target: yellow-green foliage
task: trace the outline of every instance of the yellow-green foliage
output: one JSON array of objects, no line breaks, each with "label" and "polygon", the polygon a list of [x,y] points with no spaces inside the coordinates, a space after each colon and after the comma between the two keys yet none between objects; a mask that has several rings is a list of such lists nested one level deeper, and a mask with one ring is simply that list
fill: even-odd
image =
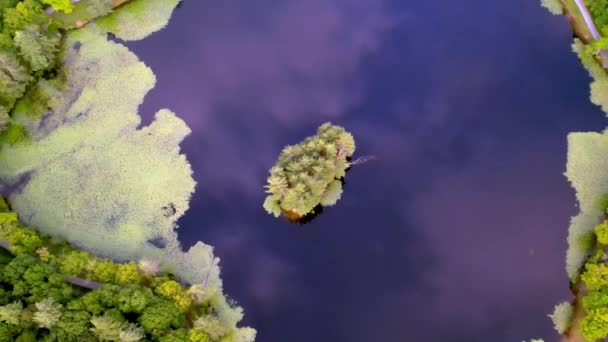
[{"label": "yellow-green foliage", "polygon": [[208,335],[203,331],[197,329],[193,329],[188,332],[188,342],[212,342],[212,338]]},{"label": "yellow-green foliage", "polygon": [[590,291],[599,290],[600,288],[608,286],[608,265],[601,263],[597,264],[591,263],[587,263],[585,266],[585,270],[580,277]]},{"label": "yellow-green foliage", "polygon": [[119,264],[117,267],[117,271],[115,275],[115,280],[117,284],[123,285],[138,284],[142,278],[138,268],[136,264],[132,261],[125,264]]},{"label": "yellow-green foliage", "polygon": [[180,311],[187,311],[190,307],[192,303],[192,300],[190,296],[186,291],[180,284],[173,280],[169,280],[160,284],[155,288],[155,292],[159,295],[173,301]]},{"label": "yellow-green foliage", "polygon": [[597,236],[597,241],[602,244],[607,245],[608,245],[608,221],[604,221],[604,222],[600,224],[595,227],[595,231]]},{"label": "yellow-green foliage", "polygon": [[583,297],[582,302],[583,306],[586,311],[603,307],[608,307],[608,288],[601,288],[598,290],[590,291]]},{"label": "yellow-green foliage", "polygon": [[14,231],[9,237],[8,239],[11,245],[11,250],[15,255],[24,254],[28,254],[33,255],[37,249],[43,245],[43,242],[37,232],[31,229],[27,228],[23,228]]},{"label": "yellow-green foliage", "polygon": [[595,341],[602,338],[608,336],[608,308],[600,308],[591,310],[581,319],[580,324],[580,328],[582,336],[588,341]]},{"label": "yellow-green foliage", "polygon": [[598,224],[603,213],[597,204],[605,193],[608,192],[608,158],[601,156],[608,156],[608,133],[571,133],[568,137],[568,159],[565,173],[576,192],[576,196],[579,203],[580,213],[572,219],[568,236],[569,248],[567,253],[566,268],[571,281],[576,278],[588,251],[581,248],[581,237],[593,231],[594,227]]},{"label": "yellow-green foliage", "polygon": [[181,0],[133,0],[108,15],[97,20],[97,24],[107,31],[112,33],[117,37],[125,41],[138,40],[142,39],[166,26],[175,8]]},{"label": "yellow-green foliage", "polygon": [[572,316],[573,310],[571,303],[567,302],[562,302],[554,307],[553,313],[548,316],[552,319],[555,329],[558,333],[563,334],[567,330],[570,324]]}]

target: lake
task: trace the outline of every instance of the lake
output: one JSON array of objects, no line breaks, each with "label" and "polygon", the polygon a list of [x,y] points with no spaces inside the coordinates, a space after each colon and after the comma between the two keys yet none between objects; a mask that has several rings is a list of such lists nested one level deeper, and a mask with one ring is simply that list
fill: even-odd
[{"label": "lake", "polygon": [[[572,32],[565,18],[549,15],[537,1],[408,2],[383,0],[357,0],[261,1],[228,0],[217,3],[187,0],[176,11],[168,27],[144,40],[127,44],[157,74],[157,84],[144,101],[145,124],[159,108],[172,108],[193,130],[182,146],[193,166],[197,189],[187,214],[180,220],[179,236],[186,247],[198,240],[214,245],[221,262],[225,291],[246,309],[244,323],[257,328],[259,342],[362,341],[477,341],[516,342],[532,338],[557,339],[548,316],[555,304],[570,298],[564,265],[568,219],[577,213],[574,193],[564,175],[568,132],[603,130],[604,114],[587,99],[589,78],[570,48]],[[302,227],[268,215],[262,207],[267,173],[285,145],[298,143],[326,120],[346,128],[356,137],[356,156],[373,155],[378,158],[349,171],[342,200]]]}]

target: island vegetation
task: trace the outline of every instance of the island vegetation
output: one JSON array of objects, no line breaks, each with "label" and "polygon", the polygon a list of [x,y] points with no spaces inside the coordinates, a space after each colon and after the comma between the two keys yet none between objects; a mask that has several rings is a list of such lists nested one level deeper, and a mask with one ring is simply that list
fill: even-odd
[{"label": "island vegetation", "polygon": [[308,137],[298,144],[286,146],[281,153],[275,165],[271,168],[266,187],[268,195],[263,205],[267,212],[277,217],[282,214],[289,220],[297,221],[314,210],[318,205],[327,206],[332,206],[338,201],[342,193],[342,184],[340,180],[345,176],[346,169],[350,166],[348,159],[352,156],[355,150],[355,144],[353,136],[341,127],[326,123],[319,127],[315,136]]}]

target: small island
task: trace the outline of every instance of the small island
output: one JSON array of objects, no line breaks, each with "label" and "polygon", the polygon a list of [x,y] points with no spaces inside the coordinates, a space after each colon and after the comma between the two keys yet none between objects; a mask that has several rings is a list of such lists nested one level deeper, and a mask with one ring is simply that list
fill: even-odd
[{"label": "small island", "polygon": [[349,161],[355,151],[354,137],[343,128],[329,123],[325,123],[319,127],[315,136],[308,137],[298,144],[286,146],[282,151],[275,165],[271,168],[266,187],[268,195],[263,205],[268,213],[278,217],[282,214],[288,221],[297,222],[313,212],[317,206],[333,206],[340,198],[343,190],[341,181],[344,177],[348,168],[352,165]]}]

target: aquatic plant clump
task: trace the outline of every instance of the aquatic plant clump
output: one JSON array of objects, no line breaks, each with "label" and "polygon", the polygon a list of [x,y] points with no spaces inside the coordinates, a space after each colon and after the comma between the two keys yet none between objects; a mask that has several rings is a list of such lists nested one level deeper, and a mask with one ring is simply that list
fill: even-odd
[{"label": "aquatic plant clump", "polygon": [[312,212],[317,205],[328,206],[334,205],[342,195],[342,186],[340,179],[344,177],[347,168],[351,165],[348,160],[353,154],[355,150],[355,144],[353,136],[341,127],[325,123],[319,127],[315,136],[308,137],[299,144],[285,147],[281,153],[275,165],[271,168],[266,187],[268,195],[263,205],[268,213],[278,217],[282,214],[290,220],[297,220]]}]

